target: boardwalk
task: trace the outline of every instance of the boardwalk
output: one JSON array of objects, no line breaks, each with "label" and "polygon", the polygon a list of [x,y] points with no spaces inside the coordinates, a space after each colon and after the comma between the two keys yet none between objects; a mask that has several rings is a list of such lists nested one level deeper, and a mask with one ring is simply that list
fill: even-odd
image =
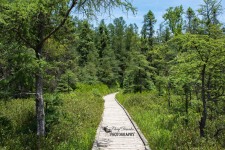
[{"label": "boardwalk", "polygon": [[95,143],[94,144],[92,150],[148,150],[147,142],[143,136],[139,131],[139,130],[136,125],[132,122],[130,117],[124,109],[125,108],[121,107],[115,99],[115,93],[111,94],[104,97],[105,103],[104,107],[105,105],[102,121],[99,126],[97,131]]}]

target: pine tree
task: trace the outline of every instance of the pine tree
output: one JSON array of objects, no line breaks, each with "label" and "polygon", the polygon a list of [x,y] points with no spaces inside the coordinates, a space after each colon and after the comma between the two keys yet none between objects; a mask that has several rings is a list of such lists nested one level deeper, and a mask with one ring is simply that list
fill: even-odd
[{"label": "pine tree", "polygon": [[102,83],[106,84],[111,87],[116,85],[116,81],[118,80],[118,71],[117,73],[118,67],[118,61],[116,60],[114,51],[111,48],[110,43],[109,32],[103,20],[102,20],[98,28],[97,35],[97,46],[99,53],[99,64],[98,77],[99,81],[104,82]]},{"label": "pine tree", "polygon": [[80,37],[79,43],[77,47],[78,56],[79,68],[80,73],[79,74],[78,79],[83,82],[88,83],[93,83],[97,82],[97,78],[98,62],[98,52],[95,45],[94,40],[94,33],[92,29],[91,30],[90,25],[87,20],[85,20],[81,23],[80,28],[79,39]]},{"label": "pine tree", "polygon": [[150,79],[150,74],[149,63],[144,55],[137,51],[133,51],[131,54],[132,59],[131,60],[129,65],[127,69],[126,69],[123,86],[125,92],[138,92],[142,93],[143,91],[152,89],[153,87],[153,85]]},{"label": "pine tree", "polygon": [[186,12],[187,23],[186,32],[193,33],[194,32],[193,29],[193,22],[196,17],[194,12],[192,8],[189,7]]},{"label": "pine tree", "polygon": [[125,32],[126,50],[126,51],[130,53],[127,53],[126,66],[127,66],[125,72],[124,78],[123,85],[125,92],[140,92],[140,93],[145,90],[149,90],[153,88],[153,85],[150,79],[150,72],[149,63],[146,59],[146,57],[145,55],[141,53],[140,46],[141,48],[141,42],[139,37],[137,33],[137,28],[136,30],[135,25],[129,25]]},{"label": "pine tree", "polygon": [[147,49],[142,51],[145,51],[149,49],[152,49],[153,47],[154,39],[153,37],[155,32],[154,27],[155,22],[156,24],[156,20],[154,15],[152,11],[150,9],[147,14],[144,17],[144,24],[142,28],[141,35],[142,35],[143,45],[147,45],[147,47],[142,49]]},{"label": "pine tree", "polygon": [[112,24],[109,26],[110,30],[112,36],[111,47],[114,51],[116,60],[118,61],[118,66],[117,70],[118,74],[118,82],[122,88],[123,86],[123,84],[124,74],[127,67],[126,62],[127,57],[127,53],[128,53],[125,48],[125,42],[124,40],[126,25],[127,27],[126,23],[122,17],[114,19],[114,24]]}]

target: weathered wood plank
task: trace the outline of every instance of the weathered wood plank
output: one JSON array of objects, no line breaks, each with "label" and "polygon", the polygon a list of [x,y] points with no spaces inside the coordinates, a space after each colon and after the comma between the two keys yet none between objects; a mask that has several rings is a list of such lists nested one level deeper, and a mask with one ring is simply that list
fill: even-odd
[{"label": "weathered wood plank", "polygon": [[95,143],[94,144],[92,150],[149,150],[148,145],[146,145],[147,141],[143,140],[144,139],[143,135],[139,133],[140,131],[132,120],[129,115],[124,108],[120,106],[120,105],[115,99],[116,92],[115,94],[111,94],[104,97],[105,102],[104,107],[104,112],[102,118],[102,120],[99,126],[97,131]]}]

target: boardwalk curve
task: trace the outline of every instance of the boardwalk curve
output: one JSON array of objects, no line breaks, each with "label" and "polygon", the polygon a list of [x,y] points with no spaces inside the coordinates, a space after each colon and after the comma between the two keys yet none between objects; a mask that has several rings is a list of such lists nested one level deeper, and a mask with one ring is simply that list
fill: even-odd
[{"label": "boardwalk curve", "polygon": [[115,98],[116,93],[113,93],[108,95],[104,97],[105,102],[104,106],[104,110],[101,123],[100,124],[97,130],[96,137],[92,150],[151,150],[149,149],[147,141],[137,126],[131,118],[128,113],[124,108],[123,106],[119,104],[117,100]]}]

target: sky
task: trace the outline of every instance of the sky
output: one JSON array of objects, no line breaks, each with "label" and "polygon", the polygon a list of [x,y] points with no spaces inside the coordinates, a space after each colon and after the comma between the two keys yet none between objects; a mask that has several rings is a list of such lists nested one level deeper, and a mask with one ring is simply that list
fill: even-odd
[{"label": "sky", "polygon": [[[99,20],[104,19],[107,24],[113,22],[114,19],[122,16],[128,25],[134,23],[136,23],[139,28],[139,32],[141,30],[143,23],[143,16],[150,10],[154,13],[156,20],[157,18],[157,22],[155,25],[155,29],[157,29],[159,28],[159,24],[163,22],[164,21],[162,17],[166,12],[166,9],[170,7],[174,7],[182,5],[185,12],[189,6],[190,7],[194,10],[197,11],[197,9],[199,9],[201,4],[204,4],[203,0],[132,0],[132,3],[134,7],[136,7],[137,10],[136,15],[132,15],[134,14],[131,12],[124,12],[120,9],[118,8],[114,9],[112,13],[114,15],[109,18],[109,16],[108,14],[104,15],[99,15],[98,17],[98,21],[96,21],[95,20],[94,25],[96,25],[101,21]],[[223,9],[223,13],[220,17],[219,20],[223,23],[225,23],[225,0],[222,0],[221,5],[222,3]]]}]

